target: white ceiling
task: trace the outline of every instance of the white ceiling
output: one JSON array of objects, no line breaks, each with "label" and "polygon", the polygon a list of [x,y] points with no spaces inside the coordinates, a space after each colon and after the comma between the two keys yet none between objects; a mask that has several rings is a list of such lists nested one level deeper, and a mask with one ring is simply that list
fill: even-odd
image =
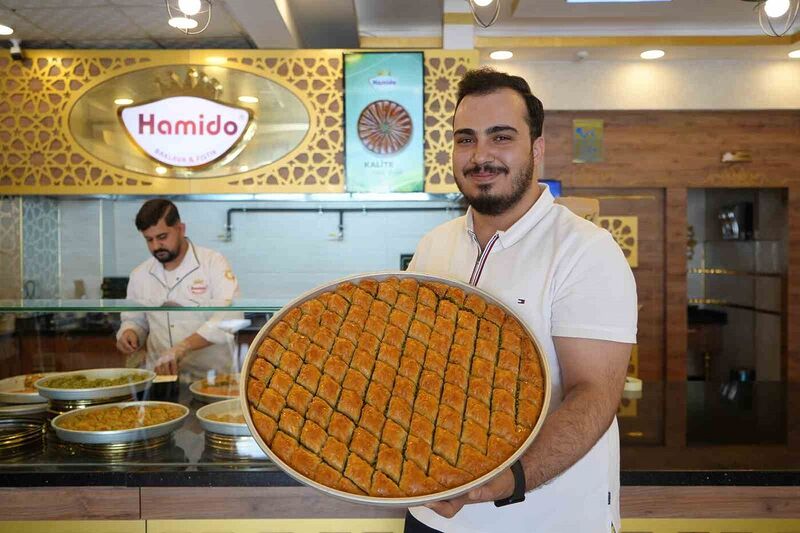
[{"label": "white ceiling", "polygon": [[[26,48],[358,48],[360,37],[441,37],[445,0],[215,0],[211,23],[206,31],[196,36],[187,36],[168,26],[164,0],[0,0],[0,24],[12,26]],[[498,0],[502,3],[502,16],[492,28],[476,30],[476,37],[677,36],[740,36],[761,34],[752,3],[739,0],[673,0],[666,2],[583,4],[567,4],[565,0]],[[725,46],[677,47],[668,53],[668,59],[710,58],[757,59],[786,58],[787,46]],[[516,49],[517,58],[535,60],[573,60],[580,49],[566,46]],[[638,58],[638,48],[620,47],[589,49],[589,60],[622,60]],[[449,6],[459,0],[446,0]]]}]

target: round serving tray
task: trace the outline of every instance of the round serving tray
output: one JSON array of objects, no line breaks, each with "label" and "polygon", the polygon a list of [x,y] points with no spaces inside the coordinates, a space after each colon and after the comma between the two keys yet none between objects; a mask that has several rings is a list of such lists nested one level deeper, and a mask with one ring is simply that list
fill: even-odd
[{"label": "round serving tray", "polygon": [[245,461],[250,460],[268,460],[267,456],[249,433],[247,436],[236,436],[211,433],[206,433],[205,439],[206,449],[211,452],[211,458],[217,460]]},{"label": "round serving tray", "polygon": [[131,396],[125,395],[116,397],[82,400],[50,400],[47,405],[47,416],[51,419],[62,414],[78,409],[84,409],[88,407],[131,401]]},{"label": "round serving tray", "polygon": [[133,396],[147,388],[156,375],[153,371],[142,369],[118,368],[109,368],[105,369],[93,369],[61,373],[59,377],[83,375],[90,379],[112,379],[130,375],[143,375],[142,379],[130,383],[106,387],[79,389],[55,388],[47,387],[45,382],[52,377],[44,377],[34,383],[41,396],[55,400],[85,400],[116,397],[128,395]]},{"label": "round serving tray", "polygon": [[196,415],[202,428],[207,432],[223,435],[236,436],[251,436],[250,430],[246,423],[233,423],[214,420],[207,418],[210,415],[219,415],[242,414],[239,398],[234,398],[228,400],[220,401],[204,406],[197,410]]},{"label": "round serving tray", "polygon": [[35,420],[28,418],[10,418],[6,419],[0,419],[0,453],[13,452],[22,447],[29,448],[33,447],[40,448],[44,441],[45,423],[41,420]]},{"label": "round serving tray", "polygon": [[[189,409],[182,405],[170,402],[152,401],[136,401],[134,402],[126,402],[96,406],[62,414],[51,420],[51,426],[60,440],[81,444],[118,444],[151,439],[169,434],[182,425],[189,413]],[[160,405],[179,406],[183,412],[179,417],[160,424],[139,428],[105,431],[83,431],[67,429],[60,426],[63,421],[78,414],[100,409],[106,409],[110,407],[147,406],[153,407]]]},{"label": "round serving tray", "polygon": [[14,417],[19,416],[28,416],[47,412],[48,407],[48,403],[30,403],[20,404],[0,405],[0,418]]},{"label": "round serving tray", "polygon": [[[29,374],[10,377],[0,380],[0,403],[19,404],[36,404],[48,401],[36,391],[30,392],[18,392],[24,388],[24,383]],[[58,373],[34,373],[43,377],[52,377]]]},{"label": "round serving tray", "polygon": [[232,395],[226,395],[202,392],[200,389],[206,380],[200,380],[194,382],[190,385],[189,389],[195,399],[203,403],[209,403],[218,402],[226,400],[235,399],[239,397],[239,391],[238,391]]},{"label": "round serving tray", "polygon": [[442,283],[481,296],[486,302],[497,306],[517,320],[534,344],[538,353],[542,372],[544,393],[540,416],[528,437],[516,451],[494,469],[466,484],[436,493],[412,497],[380,497],[354,494],[332,488],[317,482],[299,473],[280,459],[263,440],[256,430],[249,408],[245,387],[241,387],[239,398],[246,421],[256,442],[272,461],[289,475],[300,482],[333,496],[347,501],[380,506],[401,507],[417,506],[436,501],[451,499],[466,493],[486,483],[512,465],[526,450],[538,434],[547,414],[551,396],[551,382],[549,365],[541,344],[527,325],[514,311],[492,295],[478,288],[453,279],[424,274],[401,271],[386,271],[349,276],[320,286],[299,296],[287,304],[263,326],[250,345],[240,376],[240,383],[247,383],[251,366],[257,358],[258,348],[273,326],[279,322],[284,315],[304,302],[334,289],[342,283],[349,282],[356,284],[365,278],[381,281],[394,277],[399,278],[412,278],[421,282],[425,281]]}]

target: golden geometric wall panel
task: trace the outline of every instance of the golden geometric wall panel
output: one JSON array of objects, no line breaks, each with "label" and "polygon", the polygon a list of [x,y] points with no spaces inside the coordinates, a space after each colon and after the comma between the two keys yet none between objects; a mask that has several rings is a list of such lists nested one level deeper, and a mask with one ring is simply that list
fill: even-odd
[{"label": "golden geometric wall panel", "polygon": [[[173,51],[30,51],[24,61],[13,61],[5,51],[0,54],[0,194],[183,194],[305,192],[340,192],[344,190],[342,50],[264,51],[219,50]],[[99,84],[121,74],[158,66],[220,64],[277,81],[298,95],[312,117],[309,130],[300,147],[285,157],[265,166],[220,178],[192,179],[167,178],[130,171],[107,164],[83,150],[73,139],[68,129],[69,111],[80,96]],[[463,72],[478,60],[475,51],[425,51],[426,138],[425,142],[426,188],[432,192],[455,191],[449,163],[451,139],[450,123],[455,101],[455,84]]]},{"label": "golden geometric wall panel", "polygon": [[426,176],[425,191],[431,193],[446,193],[458,191],[452,172],[451,160],[452,140],[452,121],[457,95],[457,84],[466,71],[477,66],[477,52],[465,51],[462,56],[453,51],[438,50],[425,52],[425,156]]},{"label": "golden geometric wall panel", "polygon": [[638,268],[638,217],[634,216],[600,216],[598,219],[598,225],[609,231],[622,250],[631,268]]}]

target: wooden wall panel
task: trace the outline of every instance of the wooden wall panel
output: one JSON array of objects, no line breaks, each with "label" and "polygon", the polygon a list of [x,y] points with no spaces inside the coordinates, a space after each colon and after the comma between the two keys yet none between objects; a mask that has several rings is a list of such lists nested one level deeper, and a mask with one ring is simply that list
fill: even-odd
[{"label": "wooden wall panel", "polygon": [[138,520],[140,516],[140,489],[120,487],[51,487],[38,488],[0,488],[0,520]]},{"label": "wooden wall panel", "polygon": [[620,495],[621,511],[622,517],[652,518],[797,518],[800,514],[800,487],[734,487],[730,486],[684,487],[663,487],[623,486]]},{"label": "wooden wall panel", "polygon": [[310,488],[296,487],[264,487],[254,488],[232,487],[214,487],[170,488],[142,487],[141,492],[141,518],[147,520],[155,519],[256,518],[403,518],[405,509],[379,507],[348,503]]},{"label": "wooden wall panel", "polygon": [[665,269],[666,285],[665,294],[666,306],[665,335],[666,377],[668,381],[685,381],[687,374],[687,339],[688,335],[687,288],[687,273],[686,250],[688,221],[687,216],[687,188],[670,188],[666,193],[665,236]]},{"label": "wooden wall panel", "polygon": [[[564,186],[643,187],[725,187],[788,186],[800,183],[800,162],[795,157],[800,151],[800,111],[637,111],[547,112],[545,122],[545,134],[547,141],[546,178],[562,180]],[[574,118],[604,120],[604,163],[572,164],[572,122]],[[731,150],[751,150],[753,158],[751,163],[721,164],[721,153]]]},{"label": "wooden wall panel", "polygon": [[633,271],[636,280],[639,308],[638,333],[637,337],[639,364],[639,378],[649,381],[661,381],[664,377],[664,196],[663,189],[565,188],[564,196],[585,196],[600,199],[600,216],[638,216],[638,250],[639,264]]}]

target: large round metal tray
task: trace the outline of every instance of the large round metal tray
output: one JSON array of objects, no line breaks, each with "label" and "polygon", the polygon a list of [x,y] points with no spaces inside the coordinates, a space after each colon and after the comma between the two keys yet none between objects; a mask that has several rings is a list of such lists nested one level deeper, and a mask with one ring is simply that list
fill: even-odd
[{"label": "large round metal tray", "polygon": [[0,418],[40,414],[46,412],[48,408],[48,403],[30,403],[22,404],[0,405]]},{"label": "large round metal tray", "polygon": [[[237,391],[232,395],[227,395],[204,392],[200,390],[205,381],[207,383],[207,379],[203,379],[194,382],[190,385],[189,389],[195,399],[203,403],[208,403],[217,402],[225,400],[234,399],[239,396],[239,391]],[[239,376],[231,375],[233,377],[237,377]]]},{"label": "large round metal tray", "polygon": [[210,415],[223,415],[242,414],[240,399],[236,398],[227,400],[220,401],[204,406],[197,410],[196,414],[201,426],[205,431],[222,435],[237,436],[251,436],[250,430],[246,423],[233,423],[214,420],[207,418]]},{"label": "large round metal tray", "polygon": [[[20,392],[24,387],[25,378],[33,374],[27,374],[10,377],[0,380],[0,403],[21,404],[33,404],[45,402],[48,400],[35,391],[31,392]],[[43,377],[52,377],[58,373],[34,373]]]},{"label": "large round metal tray", "polygon": [[[59,415],[51,421],[51,425],[59,438],[64,441],[82,444],[118,444],[156,438],[170,433],[182,425],[189,413],[189,409],[182,405],[170,402],[150,401],[136,401],[102,405],[73,411]],[[59,425],[69,417],[95,410],[116,407],[122,408],[130,406],[156,406],[159,405],[179,406],[184,412],[178,418],[159,424],[134,429],[103,431],[82,431],[66,429]]]},{"label": "large round metal tray", "polygon": [[133,396],[137,393],[147,388],[156,375],[153,371],[143,369],[121,368],[107,368],[105,369],[93,369],[61,373],[59,377],[64,377],[76,375],[83,375],[90,379],[112,379],[130,375],[142,374],[143,378],[137,381],[127,384],[105,387],[78,389],[52,388],[48,387],[44,384],[51,377],[44,377],[34,383],[40,395],[46,398],[57,400],[83,400],[116,397],[127,395]]},{"label": "large round metal tray", "polygon": [[515,452],[493,470],[466,484],[436,493],[413,497],[390,498],[353,494],[323,485],[301,474],[282,461],[263,440],[256,430],[248,406],[245,387],[240,387],[240,400],[245,419],[254,439],[271,460],[289,475],[300,482],[333,496],[347,501],[380,506],[397,507],[409,507],[457,497],[486,483],[512,465],[528,448],[539,432],[547,414],[551,396],[551,382],[549,365],[541,344],[527,325],[514,311],[495,297],[478,288],[453,279],[424,274],[401,271],[386,271],[349,276],[329,283],[302,294],[287,304],[264,325],[251,343],[241,372],[240,383],[247,383],[251,366],[257,357],[257,352],[262,340],[279,320],[293,308],[345,282],[357,283],[363,279],[374,279],[380,281],[393,277],[402,278],[413,278],[419,281],[440,282],[480,296],[490,303],[498,306],[518,321],[533,342],[539,355],[542,372],[544,393],[541,414],[529,436]]}]

